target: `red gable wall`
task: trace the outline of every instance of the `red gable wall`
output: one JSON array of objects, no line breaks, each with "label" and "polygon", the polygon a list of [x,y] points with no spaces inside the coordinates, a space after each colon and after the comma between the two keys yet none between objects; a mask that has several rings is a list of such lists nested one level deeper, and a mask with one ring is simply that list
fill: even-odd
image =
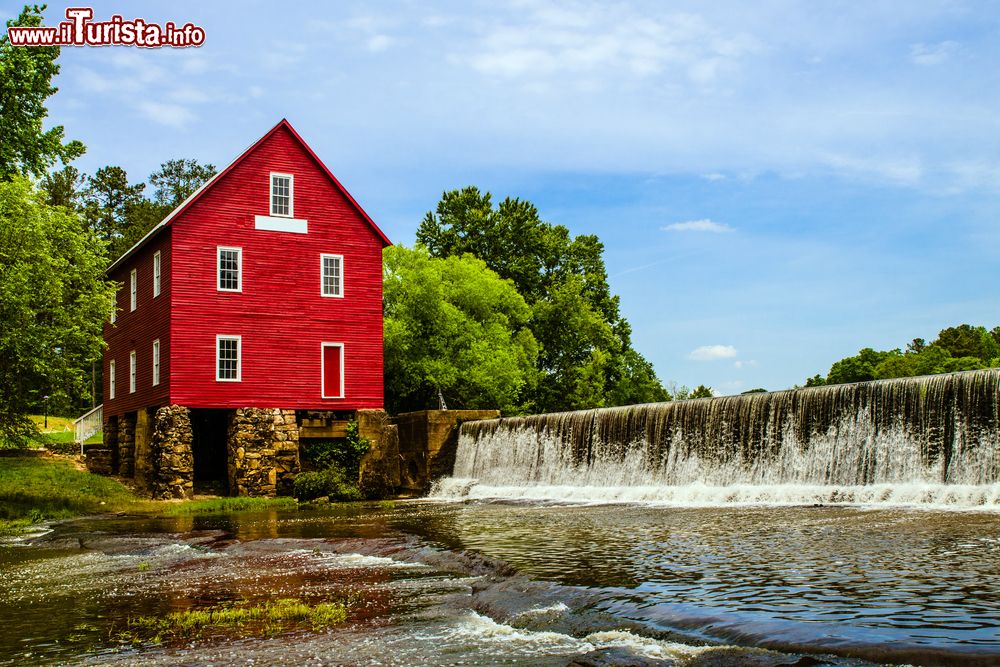
[{"label": "red gable wall", "polygon": [[[316,409],[380,408],[383,404],[382,273],[382,238],[330,179],[286,126],[280,126],[171,223],[173,234],[170,401],[190,407],[236,407],[247,406]],[[294,174],[294,218],[308,220],[308,234],[256,230],[254,215],[269,215],[270,171]],[[323,342],[344,343],[344,399],[322,399],[321,359]],[[217,334],[242,336],[242,378],[240,382],[215,381]],[[217,291],[217,246],[242,247],[242,293]],[[343,298],[321,297],[320,253],[343,255]]]},{"label": "red gable wall", "polygon": [[[283,121],[138,247],[115,263],[108,276],[119,282],[117,324],[105,326],[105,415],[112,416],[142,408],[174,403],[190,407],[278,407],[288,409],[340,409],[381,408],[383,404],[382,249],[388,241]],[[294,175],[293,219],[308,221],[308,234],[256,230],[255,215],[269,216],[270,172]],[[216,381],[216,335],[241,336],[241,382]],[[217,246],[242,247],[242,292],[220,292],[217,288]],[[323,398],[323,343],[343,344],[343,399]],[[321,297],[321,254],[342,255],[343,298]],[[152,298],[152,256],[161,250],[161,296]],[[161,382],[152,387],[152,340],[160,338]],[[131,269],[138,269],[138,302],[136,312],[129,311]],[[129,394],[129,351],[137,352],[137,391]],[[116,399],[109,399],[109,360],[116,359]]]}]

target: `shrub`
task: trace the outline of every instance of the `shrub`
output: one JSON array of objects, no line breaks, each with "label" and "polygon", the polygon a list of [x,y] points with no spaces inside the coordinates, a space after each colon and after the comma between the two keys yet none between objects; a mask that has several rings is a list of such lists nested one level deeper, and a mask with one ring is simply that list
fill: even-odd
[{"label": "shrub", "polygon": [[316,470],[321,471],[332,468],[336,468],[342,471],[348,477],[355,480],[358,476],[361,460],[369,448],[370,444],[368,440],[360,437],[358,431],[358,425],[356,421],[350,421],[347,426],[347,437],[342,439],[314,441],[304,446],[303,451],[305,458],[311,461]]},{"label": "shrub", "polygon": [[307,501],[326,496],[333,500],[342,500],[347,501],[360,500],[361,496],[356,484],[349,481],[342,470],[332,467],[322,471],[301,473],[296,477],[293,487],[293,495],[300,501]]}]

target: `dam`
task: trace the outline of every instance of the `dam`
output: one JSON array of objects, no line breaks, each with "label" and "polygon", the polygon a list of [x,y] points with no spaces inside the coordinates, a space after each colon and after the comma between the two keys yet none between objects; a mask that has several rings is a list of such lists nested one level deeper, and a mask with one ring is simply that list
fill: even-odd
[{"label": "dam", "polygon": [[439,482],[431,495],[443,499],[478,498],[580,502],[643,502],[704,505],[735,503],[907,505],[965,507],[1000,507],[1000,369],[982,370],[740,395],[478,421],[462,424],[453,476]]}]

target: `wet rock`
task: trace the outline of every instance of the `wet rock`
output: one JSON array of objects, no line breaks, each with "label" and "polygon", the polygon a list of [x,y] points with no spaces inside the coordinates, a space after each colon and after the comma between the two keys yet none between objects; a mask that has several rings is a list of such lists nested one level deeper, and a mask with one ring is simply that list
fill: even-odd
[{"label": "wet rock", "polygon": [[624,648],[614,647],[616,648],[597,649],[576,658],[567,664],[567,667],[659,667],[678,664],[675,661],[649,658],[644,656],[638,656]]}]

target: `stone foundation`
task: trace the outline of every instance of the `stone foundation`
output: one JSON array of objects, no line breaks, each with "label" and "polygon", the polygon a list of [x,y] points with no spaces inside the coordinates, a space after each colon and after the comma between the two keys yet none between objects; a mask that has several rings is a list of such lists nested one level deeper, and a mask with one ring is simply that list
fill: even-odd
[{"label": "stone foundation", "polygon": [[83,446],[85,464],[88,471],[95,474],[106,475],[112,474],[113,470],[113,449],[94,443]]},{"label": "stone foundation", "polygon": [[276,473],[275,488],[277,495],[291,495],[295,476],[300,472],[299,441],[299,428],[297,423],[295,410],[286,410],[272,409],[274,428],[273,438],[274,464]]},{"label": "stone foundation", "polygon": [[120,468],[120,454],[118,438],[118,418],[113,416],[107,418],[102,425],[103,439],[103,447],[109,449],[111,453],[111,470],[113,474],[119,472]]},{"label": "stone foundation", "polygon": [[158,499],[190,499],[193,495],[194,465],[192,450],[193,432],[188,408],[176,405],[160,407],[154,415],[152,422],[152,434],[149,447],[150,467],[147,485],[152,497]]},{"label": "stone foundation", "polygon": [[[378,426],[379,420],[389,421],[386,417],[376,418],[376,414],[386,415],[383,411],[358,411],[359,433],[372,442],[372,448],[362,461],[361,487],[364,494],[373,496],[368,490],[391,485],[393,492],[426,493],[435,479],[452,473],[457,450],[459,426],[462,422],[496,418],[500,412],[495,410],[434,410],[405,413],[391,419],[389,424]],[[373,435],[364,435],[366,427]],[[386,426],[396,430],[392,434]]]},{"label": "stone foundation", "polygon": [[238,496],[257,496],[272,497],[276,495],[290,493],[294,477],[299,471],[299,434],[294,410],[250,408],[238,408],[230,418],[227,442],[230,495]]},{"label": "stone foundation", "polygon": [[380,499],[392,496],[401,485],[401,478],[398,430],[384,410],[361,410],[357,412],[358,432],[359,437],[366,439],[371,443],[369,450],[360,461],[359,488],[364,497],[370,499]]},{"label": "stone foundation", "polygon": [[135,417],[135,413],[124,415],[118,419],[117,438],[118,458],[119,464],[117,473],[124,477],[133,477],[135,473],[135,430],[136,426]]},{"label": "stone foundation", "polygon": [[[155,463],[152,450],[152,420],[148,409],[140,409],[134,415],[134,479],[138,488],[146,492],[152,493],[155,473]],[[125,419],[128,420],[130,415],[126,414]]]}]

